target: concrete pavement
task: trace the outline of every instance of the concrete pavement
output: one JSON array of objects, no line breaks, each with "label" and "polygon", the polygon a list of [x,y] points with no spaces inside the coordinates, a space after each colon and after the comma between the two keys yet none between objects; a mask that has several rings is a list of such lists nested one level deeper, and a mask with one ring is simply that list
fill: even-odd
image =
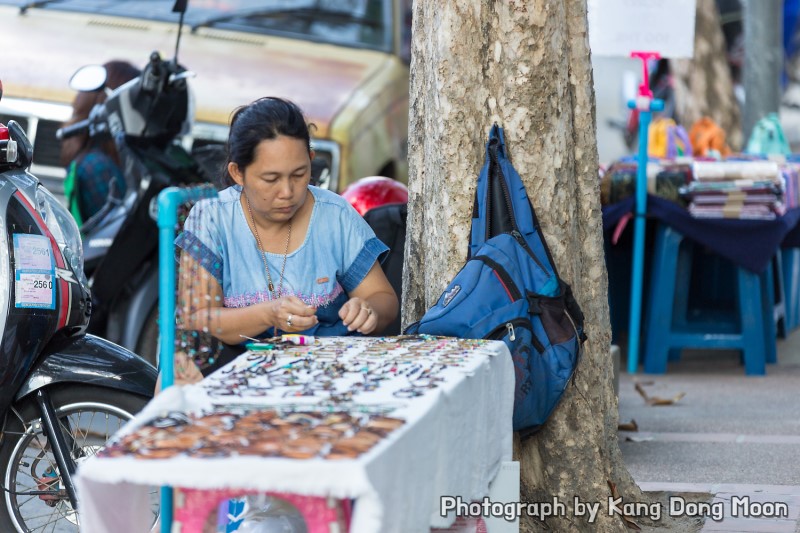
[{"label": "concrete pavement", "polygon": [[[623,373],[620,377],[619,405],[620,423],[636,421],[638,432],[619,431],[620,447],[627,467],[642,489],[649,492],[682,493],[709,493],[714,511],[721,511],[724,517],[717,521],[707,518],[702,526],[702,532],[773,532],[800,533],[800,381],[800,330],[795,330],[787,339],[778,341],[778,363],[767,366],[767,376],[751,377],[745,375],[737,352],[705,351],[685,351],[680,361],[670,362],[665,375]],[[636,389],[637,384],[650,397],[673,398],[684,392],[683,397],[670,406],[650,406]]]}]

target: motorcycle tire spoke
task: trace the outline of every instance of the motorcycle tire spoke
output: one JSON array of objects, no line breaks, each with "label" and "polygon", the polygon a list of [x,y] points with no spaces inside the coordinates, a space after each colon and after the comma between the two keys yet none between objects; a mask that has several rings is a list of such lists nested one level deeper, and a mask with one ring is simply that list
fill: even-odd
[{"label": "motorcycle tire spoke", "polygon": [[[9,450],[8,465],[4,466],[7,486],[16,486],[15,492],[23,494],[5,494],[11,531],[28,531],[38,533],[80,532],[80,522],[78,513],[72,509],[70,501],[66,495],[61,469],[57,466],[53,451],[40,420],[34,419],[22,424],[26,429],[24,434],[12,441],[13,445]],[[110,437],[124,425],[138,409],[131,411],[131,397],[124,398],[120,405],[113,401],[107,402],[104,392],[89,400],[84,397],[56,405],[57,426],[64,436],[67,449],[77,465],[103,448]],[[153,490],[153,516],[157,518],[159,503],[157,488]],[[52,494],[25,495],[31,491],[39,492],[53,490]],[[0,533],[7,533],[4,527]]]}]

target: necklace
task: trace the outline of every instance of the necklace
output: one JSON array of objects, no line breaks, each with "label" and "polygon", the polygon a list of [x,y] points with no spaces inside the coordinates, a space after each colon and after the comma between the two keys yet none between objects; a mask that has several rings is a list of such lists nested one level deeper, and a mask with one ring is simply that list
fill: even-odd
[{"label": "necklace", "polygon": [[[253,231],[263,263],[268,283],[268,288],[271,298],[275,299],[275,291],[266,257],[266,253],[263,249],[259,234],[247,195],[245,195],[245,199],[249,214],[253,227]],[[291,218],[288,225],[288,231],[281,269],[277,294],[280,296],[284,277],[284,272],[286,264],[292,228]]]}]

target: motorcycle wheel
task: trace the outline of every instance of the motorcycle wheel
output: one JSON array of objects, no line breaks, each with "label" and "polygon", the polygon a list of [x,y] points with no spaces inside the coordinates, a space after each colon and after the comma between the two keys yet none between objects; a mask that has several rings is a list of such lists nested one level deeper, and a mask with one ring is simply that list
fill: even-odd
[{"label": "motorcycle wheel", "polygon": [[[9,413],[0,453],[3,487],[18,493],[41,489],[42,478],[48,479],[48,485],[62,489],[57,499],[47,502],[37,496],[11,493],[3,489],[3,500],[0,506],[0,532],[51,532],[63,533],[80,531],[79,517],[66,496],[59,479],[59,470],[41,423],[39,410],[33,401],[16,407],[23,421],[13,413]],[[114,433],[144,407],[148,399],[134,394],[115,390],[78,384],[50,389],[50,396],[67,442],[71,442],[71,455],[78,464],[97,453]],[[158,514],[158,491],[154,487],[151,497],[154,523]]]}]

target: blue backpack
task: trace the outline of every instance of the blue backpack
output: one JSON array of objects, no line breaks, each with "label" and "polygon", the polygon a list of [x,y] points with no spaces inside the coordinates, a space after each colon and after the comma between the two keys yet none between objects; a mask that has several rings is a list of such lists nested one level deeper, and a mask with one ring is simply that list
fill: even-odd
[{"label": "blue backpack", "polygon": [[559,278],[549,250],[539,230],[539,225],[521,179],[507,158],[502,129],[495,124],[491,129],[486,154],[486,161],[480,173],[473,211],[469,260],[445,290],[435,305],[427,311],[421,320],[409,326],[405,332],[471,338],[497,339],[505,342],[513,359],[516,377],[513,428],[525,436],[539,430],[557,404],[575,369],[584,335],[583,330],[584,317],[568,285]]}]

